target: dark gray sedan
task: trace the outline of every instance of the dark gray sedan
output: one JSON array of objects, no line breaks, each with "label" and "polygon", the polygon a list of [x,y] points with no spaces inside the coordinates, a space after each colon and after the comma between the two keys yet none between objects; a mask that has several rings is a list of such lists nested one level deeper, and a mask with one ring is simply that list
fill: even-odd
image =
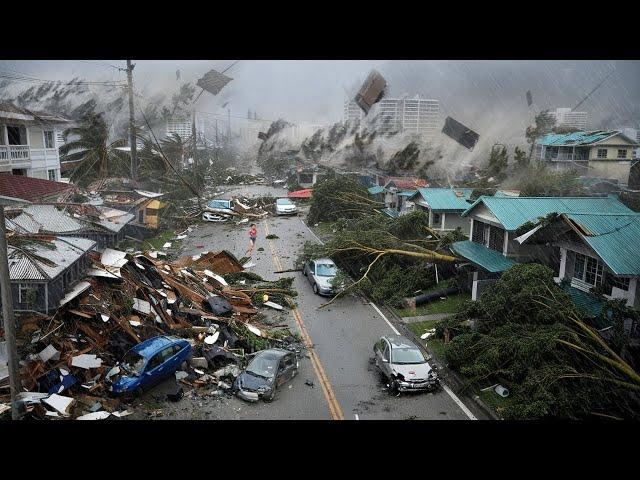
[{"label": "dark gray sedan", "polygon": [[419,348],[404,336],[396,335],[388,335],[380,338],[374,346],[375,362],[385,379],[392,393],[424,390],[431,391],[437,389],[439,385],[439,380],[436,373],[428,363]]},{"label": "dark gray sedan", "polygon": [[332,284],[333,279],[337,276],[338,272],[336,265],[331,259],[325,258],[306,261],[305,263],[302,272],[308,279],[313,289],[314,293],[325,296],[329,296],[334,294],[335,290]]},{"label": "dark gray sedan", "polygon": [[256,354],[247,367],[236,379],[234,383],[234,389],[239,397],[247,401],[256,402],[261,398],[270,403],[275,397],[276,391],[280,386],[296,376],[299,366],[295,353],[284,349],[274,348],[260,351]]}]

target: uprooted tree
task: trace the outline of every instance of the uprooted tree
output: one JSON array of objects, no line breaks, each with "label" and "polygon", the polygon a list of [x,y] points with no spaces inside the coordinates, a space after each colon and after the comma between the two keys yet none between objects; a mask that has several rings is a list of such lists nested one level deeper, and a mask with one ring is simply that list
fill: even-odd
[{"label": "uprooted tree", "polygon": [[[455,233],[442,237],[428,227],[428,215],[422,211],[416,211],[394,219],[383,214],[368,215],[362,214],[357,218],[342,218],[333,224],[333,236],[323,245],[307,243],[297,261],[297,265],[301,266],[304,261],[314,258],[330,257],[342,268],[352,275],[356,280],[338,295],[343,295],[357,287],[368,293],[375,301],[383,301],[394,306],[401,306],[404,298],[414,295],[416,291],[428,288],[435,283],[434,263],[451,264],[456,258],[442,251],[453,240]],[[456,241],[461,234],[457,233]]]},{"label": "uprooted tree", "polygon": [[[450,367],[467,376],[471,385],[499,382],[509,387],[511,394],[509,404],[498,412],[508,419],[562,418],[580,419],[594,416],[631,419],[640,419],[640,377],[596,331],[573,304],[569,295],[553,281],[553,270],[541,265],[523,264],[508,269],[496,283],[488,287],[478,301],[472,302],[454,319],[446,321],[449,334],[454,337],[445,347],[445,355]],[[464,324],[467,319],[476,319],[476,328],[473,332]]]}]

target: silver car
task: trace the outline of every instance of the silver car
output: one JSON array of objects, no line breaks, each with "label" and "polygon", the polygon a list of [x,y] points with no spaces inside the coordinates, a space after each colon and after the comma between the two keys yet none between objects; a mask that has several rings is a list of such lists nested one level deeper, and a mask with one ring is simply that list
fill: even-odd
[{"label": "silver car", "polygon": [[329,296],[334,295],[335,291],[332,281],[337,276],[338,270],[334,262],[330,259],[326,258],[306,261],[303,267],[302,272],[308,279],[313,289],[314,293],[325,296]]},{"label": "silver car", "polygon": [[276,200],[276,204],[275,206],[277,215],[296,215],[298,211],[297,207],[292,201],[287,198],[280,198]]},{"label": "silver car", "polygon": [[438,388],[439,380],[436,373],[428,363],[419,348],[404,336],[396,335],[388,335],[380,338],[374,346],[375,362],[385,379],[392,393],[424,390],[432,391]]}]

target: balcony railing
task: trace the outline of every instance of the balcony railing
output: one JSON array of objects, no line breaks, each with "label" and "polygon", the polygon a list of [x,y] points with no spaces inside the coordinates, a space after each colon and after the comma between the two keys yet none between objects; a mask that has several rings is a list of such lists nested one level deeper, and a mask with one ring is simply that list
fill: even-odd
[{"label": "balcony railing", "polygon": [[27,145],[0,145],[0,165],[6,166],[11,165],[21,165],[30,160],[30,147]]},{"label": "balcony railing", "polygon": [[558,161],[588,161],[588,156],[583,154],[562,153],[555,156],[548,154],[545,155],[545,160]]}]

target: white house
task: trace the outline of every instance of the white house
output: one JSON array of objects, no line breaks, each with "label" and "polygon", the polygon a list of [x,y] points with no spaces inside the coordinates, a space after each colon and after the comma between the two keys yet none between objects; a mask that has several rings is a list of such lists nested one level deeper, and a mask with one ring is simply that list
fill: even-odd
[{"label": "white house", "polygon": [[9,103],[0,103],[0,174],[5,173],[55,181],[60,181],[59,133],[65,129],[69,121],[65,118],[43,112],[34,111],[18,107]]}]

